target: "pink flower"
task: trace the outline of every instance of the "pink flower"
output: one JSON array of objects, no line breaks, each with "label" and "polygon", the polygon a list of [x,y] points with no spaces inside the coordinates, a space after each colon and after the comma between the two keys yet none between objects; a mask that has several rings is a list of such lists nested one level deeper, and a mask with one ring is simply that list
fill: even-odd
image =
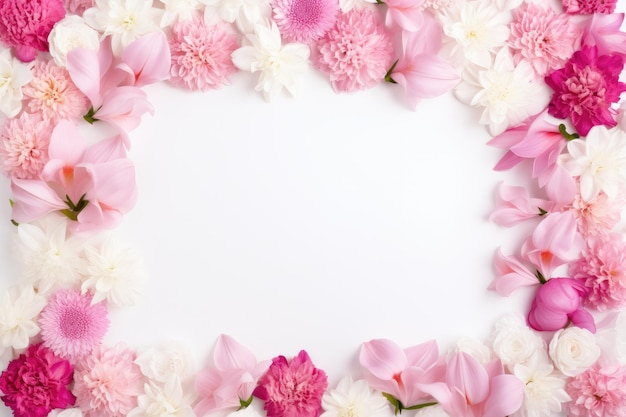
[{"label": "pink flower", "polygon": [[36,63],[33,69],[33,78],[30,83],[23,87],[23,91],[28,107],[29,113],[40,113],[44,120],[49,120],[54,124],[63,119],[77,120],[84,115],[89,108],[89,103],[87,98],[76,87],[72,81],[67,70],[56,65],[52,59],[46,62],[40,61]]},{"label": "pink flower", "polygon": [[595,365],[584,372],[570,379],[566,386],[566,390],[572,401],[568,403],[569,416],[584,417],[613,417],[626,415],[626,366],[614,367],[602,367]]},{"label": "pink flower", "polygon": [[618,0],[562,0],[562,3],[564,11],[571,14],[594,14],[598,13],[603,14],[612,14],[614,11]]},{"label": "pink flower", "polygon": [[49,122],[41,120],[40,116],[26,113],[22,113],[19,117],[8,120],[0,134],[0,158],[4,173],[11,177],[25,179],[37,179],[48,160],[48,148],[52,132],[52,127]]},{"label": "pink flower", "polygon": [[563,328],[571,322],[574,325],[588,330],[595,334],[596,328],[593,317],[587,311],[582,308],[582,299],[586,295],[587,291],[582,281],[570,278],[551,278],[544,284],[540,286],[531,305],[528,315],[528,322],[529,326],[536,330],[543,331],[554,331]]},{"label": "pink flower", "polygon": [[269,417],[317,417],[321,412],[321,400],[328,384],[325,372],[315,367],[305,350],[301,350],[296,357],[289,361],[283,355],[274,358],[266,374],[261,377],[258,385],[253,392],[254,396],[264,401],[264,409]]},{"label": "pink flower", "polygon": [[538,278],[515,256],[504,256],[499,248],[494,258],[494,264],[497,272],[496,277],[489,286],[489,289],[494,290],[499,294],[503,296],[508,296],[518,289],[524,286],[540,285]]},{"label": "pink flower", "polygon": [[424,0],[387,0],[383,2],[387,5],[386,22],[390,27],[394,22],[404,31],[415,32],[421,29],[424,20],[427,15],[424,12]]},{"label": "pink flower", "polygon": [[174,85],[192,90],[205,91],[212,88],[217,88],[222,84],[230,84],[228,77],[237,71],[231,59],[231,53],[239,46],[236,37],[222,25],[206,26],[203,19],[197,17],[189,20],[180,21],[173,25],[170,39],[171,57],[170,82]]},{"label": "pink flower", "polygon": [[606,55],[615,54],[626,55],[626,33],[621,30],[625,15],[624,13],[616,13],[612,14],[594,14],[586,18],[582,39],[582,47],[598,47],[598,55]]},{"label": "pink flower", "polygon": [[270,364],[269,361],[257,362],[252,352],[228,335],[220,335],[214,350],[213,357],[214,365],[204,369],[198,373],[195,384],[200,399],[193,411],[200,417],[210,412],[213,416],[219,411],[226,415],[239,409],[242,404],[249,401],[260,377],[265,373]]},{"label": "pink flower", "polygon": [[532,2],[525,2],[513,11],[513,21],[510,26],[511,32],[509,44],[512,49],[514,59],[516,63],[525,60],[531,64],[538,75],[543,76],[549,71],[562,67],[574,52],[575,47],[579,40],[581,33],[580,27],[574,24],[569,16],[564,14],[558,14],[548,5]]},{"label": "pink flower", "polygon": [[586,240],[587,245],[583,252],[583,257],[571,266],[569,272],[572,277],[580,279],[588,290],[585,299],[586,304],[600,311],[620,308],[626,305],[626,244],[623,240],[621,234],[610,233],[590,236]]},{"label": "pink flower", "polygon": [[8,367],[0,376],[0,390],[3,394],[1,398],[5,405],[12,409],[15,417],[45,417],[55,408],[63,409],[73,405],[76,400],[67,386],[72,383],[73,367],[67,360],[55,356],[52,351],[40,344],[29,345],[27,351],[9,363]]},{"label": "pink flower", "polygon": [[392,61],[393,47],[391,40],[384,27],[379,21],[375,11],[365,9],[353,9],[346,13],[339,16],[333,28],[326,33],[317,43],[318,54],[313,60],[315,66],[322,71],[329,74],[331,83],[336,92],[347,92],[369,88],[382,81]]},{"label": "pink flower", "polygon": [[430,386],[443,380],[445,369],[440,357],[437,343],[433,340],[406,349],[402,349],[392,341],[384,339],[375,339],[363,344],[360,351],[359,360],[361,364],[367,371],[365,378],[371,387],[391,395],[399,402],[395,404],[396,412],[422,403],[431,402],[432,398],[427,390]]},{"label": "pink flower", "polygon": [[590,48],[586,47],[582,50],[575,52],[563,68],[555,71],[545,78],[546,83],[555,91],[547,108],[549,113],[558,118],[564,119],[568,117],[580,135],[586,136],[592,126],[601,125],[611,127],[616,125],[614,118],[616,111],[611,108],[612,103],[619,101],[620,94],[626,90],[626,85],[618,80],[624,65],[624,59],[618,55],[606,55],[598,56],[598,49],[594,47]]},{"label": "pink flower", "polygon": [[95,0],[64,0],[65,8],[71,13],[81,16],[85,10],[94,6],[95,6]]},{"label": "pink flower", "polygon": [[272,7],[273,19],[276,23],[282,36],[287,42],[310,43],[322,37],[326,32],[332,28],[336,21],[339,10],[339,2],[336,0],[272,0]]},{"label": "pink flower", "polygon": [[73,392],[76,397],[76,404],[85,417],[125,417],[131,410],[137,406],[137,397],[144,393],[143,387],[144,381],[139,366],[135,364],[136,354],[121,344],[114,347],[97,346],[91,354],[82,358],[75,366],[75,383]]},{"label": "pink flower", "polygon": [[609,231],[621,221],[621,213],[626,203],[626,198],[620,194],[610,199],[605,192],[600,192],[594,198],[589,201],[584,200],[578,192],[569,208],[575,215],[577,219],[579,231],[585,236],[597,234]]},{"label": "pink flower", "polygon": [[0,2],[0,40],[8,46],[14,48],[15,56],[23,62],[29,62],[35,59],[38,51],[48,51],[48,36],[55,23],[65,17],[65,10],[62,0],[12,0]]},{"label": "pink flower", "polygon": [[66,288],[57,292],[51,296],[46,307],[42,310],[39,322],[44,345],[49,348],[57,355],[70,359],[77,359],[87,354],[97,345],[101,342],[107,330],[109,323],[107,315],[107,310],[103,303],[98,303],[91,305],[92,297],[89,293],[82,295],[77,291]]},{"label": "pink flower", "polygon": [[520,186],[509,186],[501,183],[498,187],[496,199],[496,207],[490,215],[489,220],[497,224],[505,226],[511,226],[529,219],[532,219],[545,214],[551,209],[552,203],[543,199],[535,198],[530,198],[527,188]]}]

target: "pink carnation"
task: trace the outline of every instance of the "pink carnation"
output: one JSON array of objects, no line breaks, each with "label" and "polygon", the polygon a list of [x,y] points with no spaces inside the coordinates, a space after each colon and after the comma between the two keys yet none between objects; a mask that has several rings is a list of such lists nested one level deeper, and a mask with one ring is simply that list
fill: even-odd
[{"label": "pink carnation", "polygon": [[63,409],[73,405],[76,399],[67,387],[72,382],[73,368],[69,361],[56,357],[52,351],[40,344],[30,345],[27,351],[9,363],[8,367],[0,376],[0,390],[3,394],[1,398],[6,406],[12,409],[15,417],[45,417],[55,408]]},{"label": "pink carnation", "polygon": [[37,179],[49,159],[48,148],[53,128],[49,122],[41,120],[41,116],[23,113],[17,118],[10,119],[5,125],[0,135],[0,158],[3,172],[10,177],[24,179]]},{"label": "pink carnation", "polygon": [[78,15],[82,15],[85,10],[94,6],[95,4],[95,0],[64,0],[65,8],[71,13]]},{"label": "pink carnation", "polygon": [[563,8],[565,12],[572,14],[592,14],[596,13],[605,14],[612,14],[614,11],[618,0],[562,0]]},{"label": "pink carnation", "polygon": [[348,92],[372,87],[383,80],[386,73],[391,65],[394,51],[391,40],[375,11],[364,9],[353,9],[347,13],[340,15],[335,24],[317,44],[317,55],[313,60],[314,65],[322,71],[329,74],[331,83],[335,91],[341,91]]},{"label": "pink carnation", "polygon": [[228,76],[238,70],[232,62],[231,53],[239,46],[235,35],[229,32],[221,25],[207,27],[202,18],[196,17],[192,19],[178,22],[173,26],[170,41],[171,58],[170,81],[175,85],[192,90],[205,91],[212,88],[217,88],[222,84],[230,84]]},{"label": "pink carnation", "polygon": [[315,367],[304,349],[289,362],[284,356],[275,357],[266,374],[259,379],[259,384],[252,394],[265,402],[264,407],[268,417],[318,417],[321,411],[321,399],[327,387],[327,377],[325,372]]},{"label": "pink carnation", "polygon": [[622,92],[626,91],[626,85],[618,80],[624,65],[624,59],[618,55],[606,55],[598,56],[598,51],[596,47],[586,47],[582,50],[575,52],[563,68],[555,71],[545,78],[546,83],[555,91],[547,108],[550,115],[563,119],[570,117],[572,123],[580,135],[586,136],[592,126],[601,125],[612,127],[616,125],[614,117],[616,111],[611,108],[612,103],[618,102]]},{"label": "pink carnation", "polygon": [[569,380],[566,386],[566,391],[572,399],[568,404],[569,412],[569,416],[576,417],[614,417],[626,415],[626,366],[619,367],[601,368],[597,365],[595,365],[582,373]]},{"label": "pink carnation", "polygon": [[29,62],[35,59],[38,51],[48,51],[48,36],[55,23],[65,17],[65,9],[62,0],[2,0],[0,4],[0,40],[8,46],[14,48],[15,56],[23,62]]},{"label": "pink carnation", "polygon": [[290,42],[295,42],[308,43],[316,40],[322,37],[335,23],[339,9],[339,4],[337,0],[274,0],[272,3],[273,17],[284,39]]},{"label": "pink carnation", "polygon": [[135,364],[136,354],[119,343],[116,347],[108,347],[100,346],[95,348],[90,355],[85,357],[76,364],[75,373],[75,383],[73,391],[77,399],[76,404],[82,411],[85,417],[125,417],[129,411],[137,406],[137,396],[144,393],[143,387],[144,381],[139,366]]}]

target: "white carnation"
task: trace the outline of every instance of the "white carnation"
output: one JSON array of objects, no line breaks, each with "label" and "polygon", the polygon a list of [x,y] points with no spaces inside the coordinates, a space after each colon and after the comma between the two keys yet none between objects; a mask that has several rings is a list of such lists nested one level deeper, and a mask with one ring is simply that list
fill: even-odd
[{"label": "white carnation", "polygon": [[67,62],[67,54],[72,50],[76,48],[83,48],[97,50],[100,42],[98,32],[89,26],[82,17],[75,15],[69,15],[55,24],[48,38],[50,53],[58,66],[65,67]]},{"label": "white carnation", "polygon": [[549,354],[556,367],[566,376],[575,376],[584,371],[596,362],[600,355],[601,351],[597,343],[594,335],[588,330],[577,327],[570,327],[558,331],[554,334],[549,345]]},{"label": "white carnation", "polygon": [[193,373],[193,367],[190,352],[186,347],[175,343],[171,343],[157,348],[151,347],[139,355],[135,361],[140,368],[142,373],[147,377],[158,382],[165,382],[173,375],[179,377],[182,382]]},{"label": "white carnation", "polygon": [[499,357],[503,364],[511,369],[516,365],[525,363],[536,354],[544,351],[545,347],[544,340],[526,325],[524,317],[520,314],[510,314],[502,317],[495,322],[492,338],[492,347],[497,357]]},{"label": "white carnation", "polygon": [[180,380],[175,376],[171,376],[164,385],[155,384],[152,380],[148,383],[144,384],[144,395],[140,395],[137,399],[138,407],[132,410],[128,413],[127,417],[196,417],[191,406],[192,400],[189,395],[184,395]]}]

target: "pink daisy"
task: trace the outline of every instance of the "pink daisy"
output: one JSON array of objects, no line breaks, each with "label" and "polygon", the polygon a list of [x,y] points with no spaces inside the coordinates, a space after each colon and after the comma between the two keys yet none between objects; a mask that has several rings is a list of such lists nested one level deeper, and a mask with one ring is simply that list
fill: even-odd
[{"label": "pink daisy", "polygon": [[191,19],[177,22],[173,27],[170,42],[171,57],[170,80],[174,85],[192,90],[205,91],[212,88],[217,88],[222,84],[230,84],[228,76],[238,70],[232,62],[231,53],[239,47],[236,36],[228,31],[223,25],[206,26],[202,18],[195,17]]},{"label": "pink daisy", "polygon": [[273,18],[277,25],[284,39],[291,42],[309,43],[322,37],[335,23],[339,9],[338,1],[334,0],[273,0],[272,4]]},{"label": "pink daisy", "polygon": [[568,404],[569,412],[568,416],[577,417],[613,417],[626,415],[626,366],[619,367],[601,368],[597,365],[595,365],[582,373],[569,380],[566,386],[566,391],[572,399]]},{"label": "pink daisy", "polygon": [[41,120],[41,116],[23,113],[17,118],[10,119],[5,125],[0,135],[0,159],[4,173],[10,177],[22,179],[36,179],[49,159],[48,148],[53,128],[49,122]]},{"label": "pink daisy", "polygon": [[73,83],[67,70],[56,65],[52,59],[47,62],[37,62],[33,69],[33,77],[29,84],[23,87],[23,91],[30,113],[41,113],[44,120],[49,120],[54,123],[64,119],[79,119],[86,113],[90,106],[88,99]]},{"label": "pink daisy", "polygon": [[44,345],[48,347],[58,355],[70,359],[79,358],[88,353],[101,342],[108,328],[109,324],[106,307],[101,303],[91,304],[92,298],[90,294],[81,295],[77,290],[63,289],[51,296],[46,306],[42,311],[39,322]]},{"label": "pink daisy", "polygon": [[596,13],[605,14],[612,14],[614,11],[618,0],[562,0],[563,9],[566,13],[575,14],[592,14]]},{"label": "pink daisy", "polygon": [[368,9],[353,9],[347,13],[340,15],[335,24],[317,43],[317,56],[313,59],[314,65],[322,71],[329,74],[331,83],[335,91],[341,91],[348,92],[372,87],[382,81],[391,64],[394,52],[391,40],[375,11]]}]

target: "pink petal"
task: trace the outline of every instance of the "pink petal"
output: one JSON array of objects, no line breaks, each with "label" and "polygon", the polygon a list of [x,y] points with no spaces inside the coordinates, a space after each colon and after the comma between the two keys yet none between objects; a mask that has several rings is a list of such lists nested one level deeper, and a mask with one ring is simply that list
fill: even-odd
[{"label": "pink petal", "polygon": [[484,367],[475,359],[470,355],[464,352],[456,352],[451,358],[448,363],[448,368],[446,374],[446,380],[449,385],[464,395],[468,404],[478,404],[484,401],[487,397],[489,393],[489,377]]},{"label": "pink petal", "polygon": [[545,185],[545,189],[548,197],[556,203],[562,205],[569,205],[574,201],[577,191],[577,186],[574,179],[564,167],[557,165]]},{"label": "pink petal", "polygon": [[253,353],[247,348],[230,336],[222,334],[218,339],[214,350],[213,359],[216,368],[222,371],[236,369],[252,370],[257,366],[257,361]]},{"label": "pink petal", "polygon": [[122,131],[128,132],[138,127],[141,121],[141,116],[147,112],[153,114],[153,106],[148,102],[146,92],[137,87],[131,86],[122,86],[109,91],[103,98],[104,102],[95,115],[97,119],[106,121]]},{"label": "pink petal", "polygon": [[59,197],[45,182],[38,180],[30,180],[13,178],[11,182],[11,190],[14,198],[14,202],[12,214],[13,220],[19,223],[27,223],[45,215],[58,210],[62,210],[68,208],[65,204]]},{"label": "pink petal", "polygon": [[433,367],[438,363],[440,358],[438,344],[436,340],[431,340],[424,343],[405,349],[404,352],[408,361],[409,366],[419,368],[423,370],[427,370]]},{"label": "pink petal", "polygon": [[539,281],[523,263],[516,256],[504,256],[499,247],[494,258],[495,267],[497,271],[497,275],[488,288],[494,290],[503,296],[508,296],[521,287],[528,286],[538,285]]},{"label": "pink petal", "polygon": [[595,321],[592,315],[587,311],[581,308],[580,308],[569,315],[569,318],[573,325],[582,328],[589,330],[592,334],[596,332],[596,326]]},{"label": "pink petal", "polygon": [[78,89],[87,96],[95,108],[101,104],[101,97],[100,84],[101,80],[100,63],[98,59],[98,52],[90,49],[80,48],[75,48],[68,53],[67,58],[67,67],[70,77]]},{"label": "pink petal", "polygon": [[85,143],[77,127],[72,121],[66,120],[61,120],[54,129],[50,141],[48,153],[51,160],[57,159],[63,161],[66,165],[73,166],[81,161],[86,148]]},{"label": "pink petal", "polygon": [[102,140],[91,146],[85,151],[82,162],[93,163],[93,164],[107,162],[114,159],[120,159],[128,157],[126,151],[122,137],[118,135],[104,140]]},{"label": "pink petal", "polygon": [[127,46],[122,55],[122,63],[117,67],[131,74],[135,86],[139,87],[164,80],[168,77],[171,64],[171,55],[167,39],[165,35],[162,31],[156,31],[147,34],[139,38]]},{"label": "pink petal", "polygon": [[403,371],[407,366],[407,358],[404,351],[392,341],[385,339],[374,339],[362,345],[359,358],[361,365],[364,367],[376,377],[383,380],[391,380],[396,375]]},{"label": "pink petal", "polygon": [[512,375],[499,375],[492,378],[490,382],[490,391],[489,396],[485,404],[483,417],[500,417],[512,415],[521,407],[524,397],[524,386],[521,380]]},{"label": "pink petal", "polygon": [[134,206],[137,198],[137,192],[135,178],[135,170],[132,161],[128,159],[117,159],[103,163],[92,165],[78,166],[75,174],[77,178],[91,174],[93,181],[93,190],[87,192],[88,199],[97,201],[103,204],[107,207],[125,213],[129,212]]}]

